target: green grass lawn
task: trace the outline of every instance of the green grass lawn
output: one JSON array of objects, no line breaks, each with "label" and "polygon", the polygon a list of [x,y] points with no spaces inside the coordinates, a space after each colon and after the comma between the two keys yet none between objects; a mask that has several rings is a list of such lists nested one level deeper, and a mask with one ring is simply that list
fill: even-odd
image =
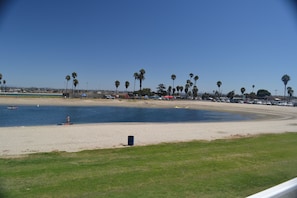
[{"label": "green grass lawn", "polygon": [[0,197],[138,197],[221,197],[244,197],[296,177],[297,173],[297,133],[286,133],[275,135],[264,135],[256,137],[226,140],[220,140],[208,142],[199,141],[138,147],[130,147],[119,149],[105,149],[70,153],[62,152],[33,154],[22,158],[0,159]]}]

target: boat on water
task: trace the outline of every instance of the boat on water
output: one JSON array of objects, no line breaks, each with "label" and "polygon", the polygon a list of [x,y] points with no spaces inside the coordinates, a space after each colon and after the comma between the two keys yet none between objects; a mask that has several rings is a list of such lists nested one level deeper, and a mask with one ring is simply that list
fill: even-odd
[{"label": "boat on water", "polygon": [[11,110],[15,110],[19,108],[16,106],[8,106],[7,109]]}]

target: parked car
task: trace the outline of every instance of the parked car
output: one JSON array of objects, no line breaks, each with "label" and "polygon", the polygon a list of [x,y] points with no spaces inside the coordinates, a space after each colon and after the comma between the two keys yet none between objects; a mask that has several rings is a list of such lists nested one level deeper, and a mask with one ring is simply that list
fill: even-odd
[{"label": "parked car", "polygon": [[109,99],[115,99],[115,97],[110,95],[105,95],[104,98]]}]

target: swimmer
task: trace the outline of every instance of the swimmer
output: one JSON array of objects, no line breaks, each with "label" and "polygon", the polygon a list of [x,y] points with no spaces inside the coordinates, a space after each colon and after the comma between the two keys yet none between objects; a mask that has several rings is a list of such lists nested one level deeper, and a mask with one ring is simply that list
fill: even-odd
[{"label": "swimmer", "polygon": [[66,119],[66,124],[68,124],[69,126],[70,122],[70,116],[68,115]]}]

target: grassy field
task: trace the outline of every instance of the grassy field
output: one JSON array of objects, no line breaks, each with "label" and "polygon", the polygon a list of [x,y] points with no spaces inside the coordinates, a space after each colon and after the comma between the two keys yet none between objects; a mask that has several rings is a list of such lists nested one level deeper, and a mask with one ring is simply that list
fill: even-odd
[{"label": "grassy field", "polygon": [[68,153],[64,152],[32,154],[21,158],[0,159],[0,197],[138,197],[229,197],[244,197],[296,177],[297,173],[297,133],[286,133],[275,135],[264,135],[256,137],[205,142],[200,141],[139,147],[129,147],[122,149],[109,149],[86,151],[75,153]]}]

